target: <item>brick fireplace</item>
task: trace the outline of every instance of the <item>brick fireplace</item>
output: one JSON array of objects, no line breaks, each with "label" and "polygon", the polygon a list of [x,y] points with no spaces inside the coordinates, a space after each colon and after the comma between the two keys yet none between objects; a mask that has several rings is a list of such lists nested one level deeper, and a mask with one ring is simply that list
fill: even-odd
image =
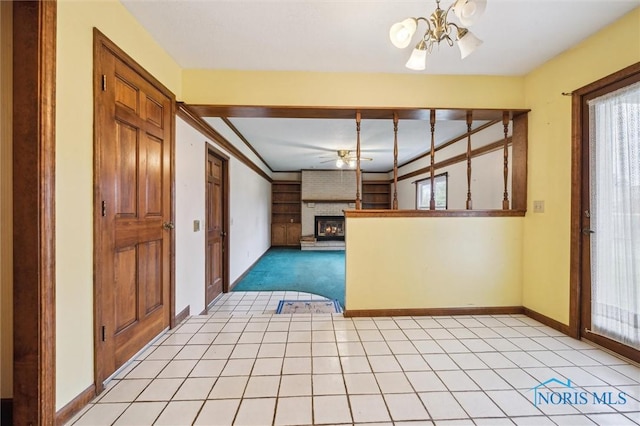
[{"label": "brick fireplace", "polygon": [[[302,244],[303,250],[307,245],[307,249],[321,249],[322,245],[336,249],[344,248],[344,215],[343,210],[355,209],[356,181],[355,170],[303,170],[301,178],[301,190],[302,206],[301,217],[303,241],[305,236],[314,238],[317,242],[316,244]],[[341,235],[318,235],[316,217],[330,217],[333,222],[339,219],[342,221]]]}]

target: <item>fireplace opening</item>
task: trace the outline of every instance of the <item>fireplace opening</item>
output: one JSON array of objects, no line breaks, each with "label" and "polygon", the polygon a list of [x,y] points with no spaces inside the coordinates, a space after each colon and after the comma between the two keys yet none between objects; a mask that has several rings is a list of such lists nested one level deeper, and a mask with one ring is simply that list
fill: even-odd
[{"label": "fireplace opening", "polygon": [[331,240],[344,241],[345,237],[345,221],[344,216],[315,216],[315,231],[314,235],[317,241],[326,241]]}]

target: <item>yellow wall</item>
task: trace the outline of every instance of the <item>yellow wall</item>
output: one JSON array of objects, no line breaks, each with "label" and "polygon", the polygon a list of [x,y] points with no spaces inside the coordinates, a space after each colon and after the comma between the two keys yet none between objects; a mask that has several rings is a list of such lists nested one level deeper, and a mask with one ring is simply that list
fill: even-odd
[{"label": "yellow wall", "polygon": [[398,106],[403,107],[498,108],[524,108],[523,77],[461,76],[442,76],[432,75],[340,73],[224,71],[206,70],[183,70],[183,101],[193,104],[339,106],[384,107]]},{"label": "yellow wall", "polygon": [[570,92],[632,64],[640,61],[640,7],[635,9],[620,20],[543,65],[525,77],[526,106],[532,110],[529,116],[529,166],[528,195],[529,211],[532,211],[533,200],[545,200],[545,212],[541,214],[527,214],[524,225],[523,304],[527,307],[565,324],[569,324],[569,287],[571,164],[571,96],[561,96],[561,92]]},{"label": "yellow wall", "polygon": [[93,142],[92,74],[93,70],[93,26],[100,30],[179,97],[181,92],[181,69],[153,40],[118,1],[73,1],[63,0],[58,2],[57,46],[56,195],[56,405],[58,410],[93,383],[93,260],[92,256]]},{"label": "yellow wall", "polygon": [[12,249],[12,107],[12,18],[12,2],[0,2],[0,142],[0,310],[0,398],[11,398],[13,394],[12,384],[13,368],[13,299],[12,284],[13,280]]},{"label": "yellow wall", "polygon": [[346,310],[372,309],[521,306],[522,230],[522,218],[415,218],[347,218],[346,255]]}]

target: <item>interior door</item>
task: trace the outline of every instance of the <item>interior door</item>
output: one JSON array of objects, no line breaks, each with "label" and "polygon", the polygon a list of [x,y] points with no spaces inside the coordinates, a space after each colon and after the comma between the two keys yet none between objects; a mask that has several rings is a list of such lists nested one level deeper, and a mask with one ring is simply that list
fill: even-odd
[{"label": "interior door", "polygon": [[95,115],[96,156],[95,173],[96,199],[95,211],[96,331],[96,382],[100,390],[103,381],[170,324],[170,291],[172,224],[171,178],[172,138],[172,98],[158,89],[108,47],[107,40],[97,44],[96,58]]},{"label": "interior door", "polygon": [[224,181],[225,176],[224,169],[224,160],[216,155],[211,150],[207,149],[206,182],[206,236],[205,307],[209,306],[212,301],[222,292],[225,274],[225,264],[224,257],[226,232],[225,234]]}]

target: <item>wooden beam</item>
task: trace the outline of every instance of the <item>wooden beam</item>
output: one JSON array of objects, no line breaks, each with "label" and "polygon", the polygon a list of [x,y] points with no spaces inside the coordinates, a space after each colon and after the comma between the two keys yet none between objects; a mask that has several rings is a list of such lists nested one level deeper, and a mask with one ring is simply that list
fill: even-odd
[{"label": "wooden beam", "polygon": [[[368,108],[356,107],[304,106],[271,106],[249,105],[213,105],[199,104],[188,107],[200,117],[229,117],[270,118],[310,118],[333,119],[352,119],[358,111],[361,115],[361,119],[392,119],[395,112],[400,120],[429,120],[431,110],[436,110],[436,117],[438,121],[453,120],[464,121],[467,109],[457,108],[440,109],[432,107],[407,108],[389,107]],[[504,109],[474,109],[474,116],[476,120],[500,120]],[[513,116],[530,111],[525,109],[511,109],[509,114]]]},{"label": "wooden beam", "polygon": [[393,195],[392,208],[397,211],[398,207],[397,186],[398,180],[398,114],[394,112],[393,122],[394,134],[394,150],[393,173]]},{"label": "wooden beam", "polygon": [[181,102],[177,103],[177,115],[184,120],[190,125],[207,137],[222,147],[241,162],[268,181],[272,183],[272,178],[225,138],[216,131],[187,105]]},{"label": "wooden beam", "polygon": [[512,172],[511,197],[511,208],[518,210],[527,210],[527,194],[528,152],[528,114],[522,114],[513,118],[512,143],[512,163],[511,168]]},{"label": "wooden beam", "polygon": [[[437,146],[435,151],[437,152],[459,141],[464,139],[469,136],[479,132],[500,122],[500,120],[492,120],[467,133],[458,136],[444,143]],[[430,155],[429,151],[415,157],[408,161],[404,163],[399,165],[400,168],[426,157]],[[478,110],[474,110],[474,112]]]},{"label": "wooden beam", "polygon": [[473,113],[470,109],[467,113],[467,151],[466,155],[467,163],[467,192],[466,209],[471,211],[472,207],[471,182],[471,175],[472,171],[471,164],[471,156],[472,152],[471,141],[471,131],[473,119]]},{"label": "wooden beam", "polygon": [[356,157],[356,194],[355,207],[357,210],[361,209],[360,187],[361,183],[361,167],[360,163],[361,149],[360,133],[361,129],[361,113],[356,111],[356,128],[357,134]]},{"label": "wooden beam", "polygon": [[[497,150],[503,147],[504,142],[502,139],[471,151],[471,158],[473,158]],[[466,153],[464,153],[450,158],[434,164],[433,169],[437,170],[466,160]],[[406,174],[399,177],[399,180],[404,180],[427,173],[430,173],[432,167],[426,167]],[[509,143],[511,143],[511,138],[509,138]]]}]

